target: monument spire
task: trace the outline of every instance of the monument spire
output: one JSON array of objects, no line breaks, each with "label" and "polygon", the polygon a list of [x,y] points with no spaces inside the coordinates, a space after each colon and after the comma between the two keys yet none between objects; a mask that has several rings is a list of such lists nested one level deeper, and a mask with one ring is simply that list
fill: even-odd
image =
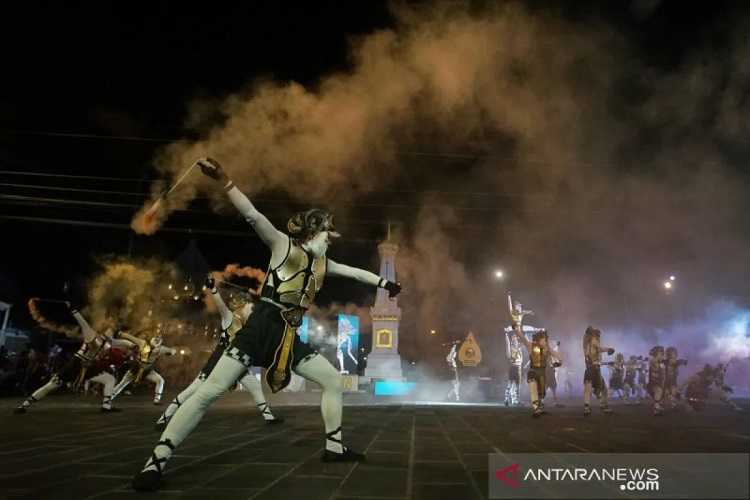
[{"label": "monument spire", "polygon": [[[399,325],[401,312],[396,299],[390,299],[386,290],[378,289],[374,306],[370,310],[372,321],[372,349],[367,359],[367,366],[364,376],[376,379],[402,380],[401,358],[398,353]],[[390,281],[397,282],[396,269],[396,256],[399,248],[397,243],[391,239],[391,224],[388,220],[386,239],[377,246],[380,257],[380,275]]]}]

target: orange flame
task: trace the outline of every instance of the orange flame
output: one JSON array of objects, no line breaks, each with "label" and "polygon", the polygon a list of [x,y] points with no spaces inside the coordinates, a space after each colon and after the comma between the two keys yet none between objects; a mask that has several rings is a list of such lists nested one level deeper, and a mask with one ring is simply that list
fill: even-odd
[{"label": "orange flame", "polygon": [[37,302],[40,298],[31,298],[28,302],[28,307],[30,314],[35,321],[43,328],[50,331],[63,334],[68,337],[75,338],[80,337],[80,329],[77,327],[73,327],[57,324],[45,318],[42,314],[37,306]]}]

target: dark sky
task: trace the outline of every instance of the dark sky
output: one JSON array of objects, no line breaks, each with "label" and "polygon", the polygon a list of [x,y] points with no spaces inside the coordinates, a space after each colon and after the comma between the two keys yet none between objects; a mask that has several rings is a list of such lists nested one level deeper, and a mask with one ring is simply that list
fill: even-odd
[{"label": "dark sky", "polygon": [[[111,2],[23,2],[23,7],[5,5],[0,43],[3,49],[3,76],[0,80],[0,221],[2,257],[0,264],[0,299],[20,303],[30,295],[56,296],[65,280],[81,284],[95,268],[94,255],[127,254],[173,258],[195,237],[212,266],[234,261],[265,268],[266,254],[253,235],[237,236],[246,229],[238,218],[217,217],[200,204],[170,220],[167,230],[152,238],[134,236],[127,228],[131,217],[147,190],[155,152],[172,139],[197,135],[184,127],[188,102],[196,98],[217,99],[239,90],[258,78],[293,80],[313,88],[323,75],[349,68],[348,47],[353,37],[392,26],[393,20],[387,2],[254,2],[203,3],[192,10],[177,2],[150,2],[141,6]],[[529,8],[587,24],[608,26],[626,37],[646,63],[665,70],[679,65],[686,55],[705,47],[721,49],[726,26],[740,10],[727,3],[634,1],[612,2],[571,0],[562,2],[529,2]],[[383,233],[383,220],[391,217],[407,225],[414,209],[409,208],[409,196],[397,192],[399,185],[390,185],[370,197],[371,207],[361,206],[347,226],[349,238],[334,252],[338,258],[371,269],[375,263],[374,244]],[[258,206],[274,220],[281,223],[294,206],[282,193],[268,193],[258,200]],[[342,296],[367,297],[360,287],[340,284],[323,295],[323,302]],[[461,159],[436,157],[431,165],[420,165],[420,158],[412,158],[418,172],[436,168],[434,162],[460,164]],[[23,175],[17,172],[90,176],[73,178]],[[427,174],[423,185],[421,176],[407,188],[430,187]],[[475,8],[487,8],[488,2],[468,2]]]}]

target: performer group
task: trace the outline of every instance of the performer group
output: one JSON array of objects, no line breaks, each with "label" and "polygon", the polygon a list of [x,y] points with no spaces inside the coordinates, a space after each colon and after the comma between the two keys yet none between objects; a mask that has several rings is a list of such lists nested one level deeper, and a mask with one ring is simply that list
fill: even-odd
[{"label": "performer group", "polygon": [[[285,232],[277,229],[232,182],[217,161],[205,157],[194,164],[221,189],[271,253],[268,270],[258,295],[236,293],[228,303],[223,299],[213,276],[208,276],[203,289],[218,311],[222,330],[213,351],[192,382],[171,400],[154,424],[161,435],[131,485],[138,491],[156,491],[173,453],[195,429],[210,406],[223,392],[238,384],[247,390],[261,418],[269,424],[281,424],[284,419],[272,412],[253,367],[264,373],[266,384],[274,394],[289,385],[293,373],[321,386],[321,412],[324,428],[322,462],[360,462],[366,456],[344,445],[342,396],[345,353],[356,362],[348,336],[340,337],[337,347],[338,370],[296,333],[327,278],[345,277],[374,288],[384,288],[392,299],[400,293],[402,285],[370,272],[333,261],[326,256],[332,241],[340,236],[335,230],[333,214],[319,208],[297,213],[288,220]],[[612,416],[611,398],[633,405],[649,400],[654,417],[687,406],[698,412],[704,407],[711,391],[717,390],[723,403],[735,410],[741,410],[731,399],[731,388],[724,383],[726,365],[706,365],[681,385],[679,372],[689,361],[679,357],[677,347],[652,346],[647,356],[623,353],[604,341],[601,329],[589,326],[582,332],[579,355],[585,369],[582,375],[582,416],[592,416],[592,395],[598,400],[599,414]],[[13,410],[23,415],[50,393],[67,385],[75,390],[93,383],[102,385],[102,413],[118,412],[115,402],[122,393],[146,380],[154,385],[153,403],[160,405],[166,382],[156,369],[160,357],[176,355],[178,349],[165,345],[160,329],[146,321],[147,328],[135,332],[127,325],[112,321],[104,331],[95,331],[77,308],[67,303],[73,318],[81,329],[81,343],[73,358]],[[570,395],[573,374],[570,359],[563,359],[561,341],[553,342],[546,328],[524,324],[534,313],[508,295],[509,326],[503,330],[507,368],[503,402],[506,407],[522,406],[521,381],[525,380],[532,417],[538,418],[548,413],[544,402],[548,394],[558,408],[558,381]],[[451,388],[445,399],[461,401],[461,382],[457,355],[460,342],[449,342],[446,362]],[[603,376],[602,367],[607,367],[608,380]]]}]

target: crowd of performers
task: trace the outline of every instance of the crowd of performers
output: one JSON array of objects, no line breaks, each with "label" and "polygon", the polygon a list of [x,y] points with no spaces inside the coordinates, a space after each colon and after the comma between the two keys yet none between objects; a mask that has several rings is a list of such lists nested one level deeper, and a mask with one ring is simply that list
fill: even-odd
[{"label": "crowd of performers", "polygon": [[[338,237],[331,213],[316,208],[291,216],[285,232],[279,231],[230,180],[216,160],[205,158],[195,162],[202,172],[224,189],[228,198],[272,253],[258,301],[246,300],[226,305],[210,277],[205,285],[221,317],[222,333],[211,356],[192,382],[172,400],[155,424],[161,435],[142,469],[134,476],[132,486],[139,491],[157,490],[171,456],[198,424],[212,403],[224,392],[238,383],[247,389],[265,421],[274,425],[283,421],[269,409],[260,383],[250,370],[253,366],[265,369],[265,380],[274,394],[288,385],[294,373],[321,386],[321,412],[325,430],[322,462],[359,462],[366,457],[344,445],[342,431],[342,378],[339,370],[296,335],[304,314],[313,303],[327,277],[343,277],[365,283],[392,298],[400,293],[402,285],[370,272],[335,262],[325,256],[332,239]],[[723,382],[724,367],[707,366],[681,386],[677,386],[679,368],[686,364],[673,348],[654,347],[647,358],[617,354],[612,362],[601,358],[615,354],[614,348],[603,345],[601,331],[590,326],[583,334],[582,343],[586,369],[584,376],[584,415],[591,415],[591,395],[598,397],[602,413],[613,413],[608,403],[609,390],[625,400],[642,400],[647,393],[653,401],[654,414],[661,414],[665,405],[675,406],[681,398],[697,409],[702,405],[711,386],[719,387],[727,404],[730,390]],[[21,415],[51,392],[67,384],[75,388],[90,382],[103,385],[102,412],[117,411],[112,402],[128,387],[147,379],[155,385],[154,403],[160,403],[165,381],[154,367],[160,356],[176,354],[176,349],[164,345],[161,334],[137,335],[120,326],[97,333],[76,308],[70,308],[83,333],[82,344],[71,360],[14,410]],[[545,414],[544,399],[549,388],[556,403],[556,371],[564,366],[558,342],[553,346],[546,330],[522,324],[525,316],[533,314],[508,296],[512,325],[506,332],[509,371],[505,400],[507,405],[518,405],[525,353],[528,360],[526,376],[533,416]],[[446,359],[454,374],[452,397],[459,400],[460,384],[456,363],[457,343],[453,343]],[[118,382],[113,375],[114,368],[126,361],[121,350],[133,351],[132,361]],[[601,373],[601,365],[612,366],[609,389]]]},{"label": "crowd of performers", "polygon": [[[290,217],[285,232],[279,231],[227,177],[220,165],[210,158],[196,161],[202,172],[222,186],[230,200],[271,252],[269,267],[258,300],[247,297],[229,305],[225,303],[211,278],[207,280],[205,289],[211,296],[221,317],[222,332],[211,356],[192,382],[170,402],[154,425],[162,434],[143,468],[133,479],[134,490],[145,491],[158,489],[164,469],[174,451],[196,427],[209,407],[223,392],[239,383],[249,392],[265,421],[270,424],[279,424],[284,420],[274,415],[266,401],[260,382],[250,370],[254,366],[265,369],[265,380],[274,393],[283,389],[290,383],[292,371],[322,387],[321,410],[325,430],[322,462],[356,462],[365,460],[365,455],[354,451],[344,445],[342,431],[342,403],[343,383],[340,371],[297,335],[297,329],[327,277],[344,277],[372,286],[393,298],[400,293],[402,285],[370,272],[335,262],[325,256],[332,239],[338,237],[331,213],[315,208]],[[130,386],[147,379],[155,385],[154,404],[160,404],[165,382],[154,367],[160,356],[176,354],[177,349],[164,345],[160,334],[133,334],[122,324],[99,333],[95,331],[77,309],[68,305],[82,332],[82,342],[74,357],[14,410],[16,414],[23,414],[50,393],[66,385],[75,389],[92,382],[103,385],[102,412],[118,411],[112,402]],[[119,353],[132,351],[132,361],[118,382],[114,376],[115,369],[128,358]]]},{"label": "crowd of performers", "polygon": [[[602,331],[589,325],[584,332],[582,338],[582,352],[585,369],[583,379],[583,416],[591,416],[591,395],[598,399],[601,413],[609,415],[614,413],[609,403],[610,395],[628,404],[639,404],[649,399],[654,416],[664,415],[665,410],[681,409],[686,404],[696,411],[702,409],[712,390],[718,391],[720,400],[734,410],[742,410],[729,398],[733,390],[724,382],[727,365],[719,364],[714,366],[707,364],[684,383],[679,383],[679,369],[689,363],[679,357],[677,348],[657,345],[650,349],[648,356],[630,355],[626,361],[625,355],[602,343]],[[533,416],[538,417],[546,413],[544,401],[548,388],[551,392],[553,401],[557,406],[557,372],[565,367],[561,356],[559,340],[553,348],[547,330],[523,324],[524,316],[534,315],[532,311],[524,310],[522,303],[514,302],[509,294],[508,302],[512,325],[505,330],[508,371],[504,402],[506,406],[520,406],[520,385],[525,367],[531,407]],[[609,366],[609,382],[605,381],[601,366]],[[615,356],[606,360],[602,356]],[[569,375],[565,383],[570,384]]]}]

